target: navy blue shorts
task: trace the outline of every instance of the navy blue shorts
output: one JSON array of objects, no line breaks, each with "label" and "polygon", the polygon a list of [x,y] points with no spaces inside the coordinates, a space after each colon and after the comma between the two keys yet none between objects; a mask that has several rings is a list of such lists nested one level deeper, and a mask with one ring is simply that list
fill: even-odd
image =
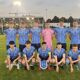
[{"label": "navy blue shorts", "polygon": [[39,54],[39,58],[42,60],[48,60],[49,56],[44,57],[40,55]]}]

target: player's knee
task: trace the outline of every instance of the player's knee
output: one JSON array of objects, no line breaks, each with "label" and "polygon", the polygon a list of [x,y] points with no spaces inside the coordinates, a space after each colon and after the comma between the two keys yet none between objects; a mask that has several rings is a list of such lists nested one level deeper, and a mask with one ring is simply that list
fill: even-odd
[{"label": "player's knee", "polygon": [[67,61],[63,60],[63,64],[67,63],[65,62]]},{"label": "player's knee", "polygon": [[25,64],[25,60],[23,60],[20,62],[24,65]]},{"label": "player's knee", "polygon": [[35,63],[36,61],[35,57],[34,59],[33,57],[32,62]]}]

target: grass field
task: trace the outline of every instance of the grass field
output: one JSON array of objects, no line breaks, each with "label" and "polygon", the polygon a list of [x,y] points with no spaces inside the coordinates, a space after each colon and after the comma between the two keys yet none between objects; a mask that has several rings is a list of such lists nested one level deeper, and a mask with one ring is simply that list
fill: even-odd
[{"label": "grass field", "polygon": [[[0,36],[0,80],[80,80],[80,71],[78,71],[75,69],[76,70],[72,73],[71,74],[68,67],[65,67],[65,69],[61,69],[59,73],[55,73],[57,72],[54,70],[50,71],[44,70],[46,71],[39,71],[37,67],[36,66],[35,70],[33,70],[27,71],[23,69],[25,68],[21,68],[18,72],[18,69],[17,71],[15,67],[12,71],[10,71],[7,69],[6,68],[4,62],[4,61],[6,57],[6,51],[5,44],[6,46],[5,40],[5,36],[1,35]],[[53,42],[54,44],[54,48],[56,43],[55,39],[54,38]],[[67,47],[69,50],[69,41],[67,38],[67,40],[68,44],[67,42],[68,47]],[[18,41],[17,42],[18,44]]]}]

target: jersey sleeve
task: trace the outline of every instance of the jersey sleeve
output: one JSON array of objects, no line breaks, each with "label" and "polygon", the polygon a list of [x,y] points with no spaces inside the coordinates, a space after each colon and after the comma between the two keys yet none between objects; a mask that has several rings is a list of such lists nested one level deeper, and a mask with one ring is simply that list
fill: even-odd
[{"label": "jersey sleeve", "polygon": [[20,55],[20,52],[18,48],[17,49],[18,55]]},{"label": "jersey sleeve", "polygon": [[52,54],[51,53],[51,50],[49,48],[48,50],[48,55]]},{"label": "jersey sleeve", "polygon": [[44,38],[44,30],[42,30],[42,35]]},{"label": "jersey sleeve", "polygon": [[63,50],[63,54],[66,54],[66,52],[64,48]]},{"label": "jersey sleeve", "polygon": [[41,51],[39,47],[38,52],[38,54],[40,54],[40,50]]},{"label": "jersey sleeve", "polygon": [[35,49],[36,48],[32,47],[34,53],[35,50]]},{"label": "jersey sleeve", "polygon": [[23,52],[23,54],[26,54],[26,51],[24,47]]},{"label": "jersey sleeve", "polygon": [[4,33],[7,34],[7,30],[8,29],[4,30]]},{"label": "jersey sleeve", "polygon": [[56,48],[53,52],[53,56],[57,56]]}]

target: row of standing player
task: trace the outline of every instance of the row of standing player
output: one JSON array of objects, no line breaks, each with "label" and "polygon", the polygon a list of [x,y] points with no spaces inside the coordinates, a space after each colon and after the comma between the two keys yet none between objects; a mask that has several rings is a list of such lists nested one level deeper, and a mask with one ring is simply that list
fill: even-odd
[{"label": "row of standing player", "polygon": [[75,20],[73,23],[73,27],[71,28],[65,28],[64,26],[64,22],[60,21],[60,23],[59,27],[52,29],[50,27],[49,23],[46,23],[45,25],[45,29],[42,29],[38,27],[39,25],[39,23],[37,22],[34,23],[34,27],[30,29],[26,29],[25,26],[26,28],[26,23],[25,22],[21,22],[20,25],[21,28],[17,30],[12,27],[14,27],[14,23],[10,23],[9,25],[9,29],[5,30],[4,31],[5,35],[6,33],[6,37],[7,41],[6,39],[7,50],[9,47],[9,43],[10,41],[14,41],[16,44],[16,35],[17,35],[19,42],[19,47],[21,51],[22,51],[25,46],[25,42],[30,39],[32,42],[32,46],[36,47],[34,48],[38,50],[38,49],[41,45],[40,46],[41,39],[41,35],[43,40],[43,41],[47,43],[47,47],[51,49],[52,51],[53,49],[52,41],[55,36],[56,39],[58,44],[59,41],[61,43],[63,48],[66,50],[66,38],[68,33],[70,35],[68,35],[71,42],[70,43],[70,49],[72,46],[72,44],[78,44],[79,49],[80,47],[80,27],[79,29],[78,24]]}]

